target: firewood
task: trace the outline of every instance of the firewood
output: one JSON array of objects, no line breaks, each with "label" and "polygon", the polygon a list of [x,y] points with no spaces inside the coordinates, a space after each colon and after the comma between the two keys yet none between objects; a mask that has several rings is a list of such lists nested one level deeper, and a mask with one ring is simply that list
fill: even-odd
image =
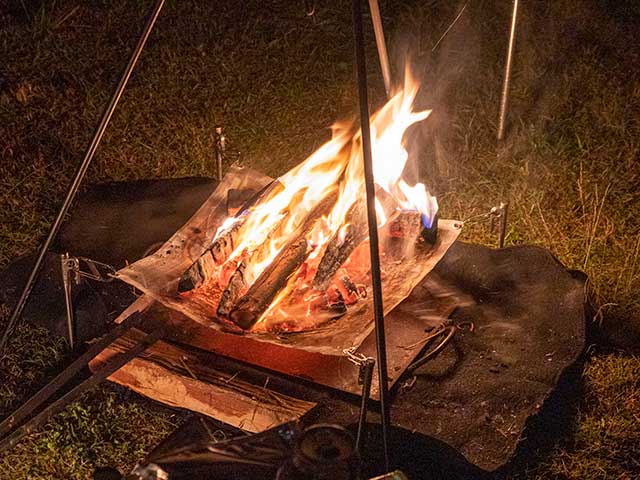
[{"label": "firewood", "polygon": [[208,249],[184,272],[179,281],[178,286],[178,292],[183,293],[189,291],[204,283],[207,279],[211,277],[217,266],[223,263],[233,251],[236,245],[236,242],[244,220],[239,220],[227,229],[219,234]]},{"label": "firewood", "polygon": [[[249,253],[249,257],[242,260],[236,268],[223,292],[217,311],[218,317],[227,317],[237,301],[245,292],[248,287],[248,279],[255,278],[253,270],[256,265],[262,264],[271,253],[271,246],[269,241],[264,241]],[[282,220],[273,225],[269,233],[268,238],[282,238],[285,234],[285,224],[284,215]],[[305,191],[300,191],[293,197],[292,201],[294,204],[301,201],[304,195]],[[296,230],[295,225],[292,229]]]},{"label": "firewood", "polygon": [[[109,380],[129,388],[143,395],[169,405],[192,410],[241,428],[254,432],[262,431],[276,424],[305,415],[316,404],[291,397],[269,389],[263,385],[254,385],[238,378],[237,373],[220,370],[215,363],[215,356],[188,348],[180,347],[168,342],[159,341],[139,356],[110,376]],[[90,368],[95,371],[116,355],[130,349],[131,344],[141,337],[142,333],[135,330],[128,335],[117,340],[99,354],[90,364]]]},{"label": "firewood", "polygon": [[423,228],[421,220],[421,214],[416,211],[402,211],[395,218],[387,223],[381,231],[382,236],[386,237],[401,238],[410,238],[417,239],[421,233]]},{"label": "firewood", "polygon": [[236,303],[237,301],[247,288],[245,273],[247,266],[247,260],[245,259],[240,262],[231,277],[221,297],[217,310],[217,315],[220,317],[227,317]]},{"label": "firewood", "polygon": [[421,237],[428,243],[432,245],[436,245],[438,234],[438,214],[436,213],[430,227],[426,227],[422,226]]},{"label": "firewood", "polygon": [[[355,202],[347,214],[345,220],[346,226],[336,232],[329,241],[320,263],[312,284],[317,290],[325,290],[339,269],[349,257],[355,248],[368,238],[368,229],[366,205],[364,199]],[[380,188],[376,194],[390,222],[398,213],[395,200]]]},{"label": "firewood", "polygon": [[247,329],[254,325],[255,323],[269,306],[279,291],[286,285],[289,278],[300,266],[306,258],[308,249],[307,240],[303,237],[295,240],[287,245],[283,249],[255,281],[244,296],[238,302],[228,315],[231,321],[243,329]]},{"label": "firewood", "polygon": [[238,209],[238,215],[242,215],[228,228],[219,234],[212,243],[205,251],[182,275],[178,285],[178,292],[183,293],[194,289],[206,281],[215,270],[216,266],[223,264],[235,249],[237,245],[237,240],[242,237],[243,231],[242,229],[248,216],[247,209],[264,201],[266,201],[274,195],[282,191],[284,187],[279,181],[275,180],[256,194]]},{"label": "firewood", "polygon": [[[288,235],[292,239],[280,252],[269,265],[258,277],[243,297],[238,300],[237,305],[228,312],[228,318],[242,328],[250,328],[259,318],[273,300],[275,296],[287,283],[288,278],[300,267],[308,255],[306,236],[320,219],[327,214],[335,203],[337,196],[337,191],[333,190],[322,199],[302,218],[294,226],[288,225],[294,231]],[[243,281],[253,277],[251,270],[256,264],[261,264],[270,252],[269,242],[263,242],[246,260],[246,265],[242,273]],[[226,296],[223,308],[220,313],[224,313],[229,307],[227,303],[231,302],[236,291],[234,286]],[[281,235],[284,224],[280,223],[274,227],[269,237],[276,238]],[[294,197],[293,201],[300,201],[305,192],[301,190],[299,200]]]}]

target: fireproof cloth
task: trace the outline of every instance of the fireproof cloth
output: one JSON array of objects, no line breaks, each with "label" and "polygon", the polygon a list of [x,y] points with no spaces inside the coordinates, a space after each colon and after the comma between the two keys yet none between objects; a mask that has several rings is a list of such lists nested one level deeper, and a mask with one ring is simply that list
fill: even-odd
[{"label": "fireproof cloth", "polygon": [[[186,224],[153,254],[120,270],[116,275],[119,279],[134,286],[166,306],[182,313],[201,324],[217,330],[223,329],[223,325],[215,321],[216,304],[214,300],[203,295],[179,296],[177,289],[178,281],[185,270],[200,257],[212,240],[217,229],[227,217],[227,194],[230,189],[251,189],[258,190],[267,185],[272,179],[252,169],[234,165],[211,195]],[[374,328],[372,294],[366,298],[362,299],[344,315],[338,319],[308,332],[284,334],[266,333],[245,333],[258,340],[330,355],[343,355],[345,349],[359,346]],[[386,266],[383,288],[385,314],[390,312],[406,298],[414,288],[435,266],[458,236],[461,224],[450,220],[439,220],[438,241],[433,247],[417,246],[414,254]]]}]

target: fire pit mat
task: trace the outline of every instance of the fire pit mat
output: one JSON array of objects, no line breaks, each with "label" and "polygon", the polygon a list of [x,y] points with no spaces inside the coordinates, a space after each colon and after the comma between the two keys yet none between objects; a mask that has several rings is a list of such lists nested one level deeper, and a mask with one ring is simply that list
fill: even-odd
[{"label": "fire pit mat", "polygon": [[[177,292],[177,285],[181,275],[203,252],[211,241],[213,234],[227,217],[227,202],[229,191],[247,189],[259,190],[270,182],[270,178],[248,168],[234,165],[209,197],[187,223],[154,253],[120,270],[116,277],[137,288],[169,308],[181,313],[211,330],[220,330],[224,327],[210,318],[217,307],[209,295],[191,295],[182,298]],[[347,313],[338,319],[310,331],[284,335],[269,333],[246,333],[244,337],[281,345],[289,345],[299,349],[331,355],[342,356],[345,349],[359,347],[373,331],[373,315],[372,294],[348,309]],[[460,233],[460,223],[448,220],[439,220],[437,243],[432,247],[417,243],[414,254],[386,266],[383,287],[385,314],[389,313],[406,298],[442,257]]]},{"label": "fire pit mat", "polygon": [[[445,464],[466,474],[460,478],[479,478],[474,466],[487,471],[506,468],[522,459],[515,453],[525,451],[529,460],[532,450],[555,438],[567,426],[573,403],[579,390],[580,360],[585,342],[584,274],[567,270],[548,251],[538,247],[520,246],[497,250],[456,241],[429,277],[430,284],[421,286],[417,292],[439,287],[440,291],[461,292],[469,302],[459,305],[450,318],[468,327],[458,332],[451,343],[440,355],[417,371],[415,384],[409,388],[398,382],[392,404],[392,418],[396,440],[404,442],[403,448],[396,446],[400,464],[425,466],[419,448],[435,448],[439,453],[430,452],[427,457],[446,455]],[[349,424],[357,420],[357,405],[347,398],[286,376],[278,376],[244,364],[240,375],[258,385],[269,379],[269,388],[319,404],[307,421]],[[234,361],[213,354],[212,361],[231,372],[239,366]],[[435,478],[459,478],[455,472],[436,474],[430,466]],[[372,408],[370,419],[377,418],[376,408]],[[152,307],[149,313],[159,313]]]},{"label": "fire pit mat", "polygon": [[[395,426],[391,441],[398,444],[395,457],[408,471],[432,472],[444,464],[446,473],[432,478],[459,478],[454,468],[437,453],[461,451],[469,462],[486,470],[505,469],[541,443],[552,443],[561,431],[568,429],[574,403],[580,391],[581,354],[585,341],[584,275],[565,269],[546,249],[520,246],[497,250],[456,241],[430,276],[451,283],[474,299],[473,304],[458,309],[451,318],[474,321],[474,332],[460,331],[440,356],[418,370],[416,384],[410,389],[399,388],[393,400],[392,419]],[[174,225],[183,223],[200,204],[205,192],[191,193],[193,187],[180,180],[145,182],[145,192],[155,191],[157,182],[171,182],[168,193],[116,202],[122,195],[118,184],[92,187],[80,198],[68,223],[63,228],[59,250],[112,263],[121,258],[133,258],[174,229],[160,221],[165,214],[176,218]],[[270,388],[320,403],[310,421],[328,421],[346,424],[357,420],[357,404],[340,396],[284,377],[255,371],[258,386],[268,375]],[[51,315],[53,302],[64,311],[64,299],[60,291],[56,257],[51,253],[52,261],[47,262],[24,315],[25,321],[54,320],[63,332],[64,314]],[[26,257],[13,263],[0,274],[3,302],[9,306],[14,303],[29,271],[30,259]],[[122,234],[123,223],[128,237],[124,250],[114,253],[111,237]],[[113,299],[113,289],[123,290],[116,284],[93,285],[103,299]],[[103,317],[92,309],[97,302],[89,302],[82,307],[87,319]],[[181,198],[180,211],[165,208],[166,197]],[[99,216],[99,221],[84,214],[97,209],[110,213],[111,217]],[[148,212],[153,212],[154,225],[163,227],[163,231],[149,230]],[[125,190],[139,192],[141,186],[127,182]],[[435,445],[437,451],[422,451]],[[375,420],[375,408],[369,417]]]}]

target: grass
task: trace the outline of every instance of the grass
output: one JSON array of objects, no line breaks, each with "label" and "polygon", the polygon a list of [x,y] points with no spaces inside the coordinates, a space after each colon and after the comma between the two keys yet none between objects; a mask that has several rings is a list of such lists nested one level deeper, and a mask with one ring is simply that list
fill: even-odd
[{"label": "grass", "polygon": [[[531,476],[542,478],[635,478],[640,440],[640,359],[629,352],[640,340],[640,159],[640,83],[633,74],[640,69],[640,49],[636,43],[639,7],[631,1],[588,0],[578,4],[565,0],[522,4],[510,102],[508,139],[500,145],[494,139],[509,16],[508,3],[470,2],[460,20],[434,52],[432,47],[462,6],[443,2],[387,2],[381,6],[397,71],[407,52],[424,85],[419,102],[435,110],[423,127],[414,131],[412,147],[422,160],[420,173],[438,194],[444,215],[464,219],[485,211],[502,200],[511,201],[507,244],[537,244],[551,249],[566,266],[584,270],[590,277],[601,339],[624,350],[594,349],[584,374],[586,392],[574,432]],[[355,113],[349,2],[318,6],[316,15],[308,18],[301,2],[250,2],[168,2],[109,127],[86,182],[110,180],[213,174],[213,124],[222,123],[239,158],[272,176],[285,172],[328,138],[328,124]],[[142,23],[149,2],[92,1],[79,3],[21,0],[0,9],[0,266],[38,246],[99,118]],[[85,478],[94,466],[110,464],[129,466],[181,420],[174,412],[107,385],[71,407],[0,459],[0,478]],[[65,347],[35,328],[22,326],[0,364],[0,415],[4,416],[64,364]],[[369,61],[372,102],[379,106],[384,94],[369,30]],[[492,245],[496,240],[483,223],[468,226],[464,239]]]}]

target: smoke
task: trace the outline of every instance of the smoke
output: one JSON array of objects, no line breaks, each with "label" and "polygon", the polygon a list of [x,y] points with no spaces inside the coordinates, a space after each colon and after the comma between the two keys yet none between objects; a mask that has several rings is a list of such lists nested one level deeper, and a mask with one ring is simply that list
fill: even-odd
[{"label": "smoke", "polygon": [[460,125],[454,125],[455,111],[461,87],[467,83],[471,72],[476,68],[481,60],[480,50],[481,46],[480,36],[473,21],[474,7],[469,1],[463,1],[447,4],[415,4],[403,7],[395,16],[396,20],[389,37],[391,61],[398,79],[407,64],[422,85],[416,100],[416,109],[432,109],[431,117],[408,131],[406,148],[414,162],[407,167],[406,176],[413,182],[420,181],[426,184],[432,193],[439,196],[446,187],[446,181],[455,171],[455,136],[460,130]]}]

